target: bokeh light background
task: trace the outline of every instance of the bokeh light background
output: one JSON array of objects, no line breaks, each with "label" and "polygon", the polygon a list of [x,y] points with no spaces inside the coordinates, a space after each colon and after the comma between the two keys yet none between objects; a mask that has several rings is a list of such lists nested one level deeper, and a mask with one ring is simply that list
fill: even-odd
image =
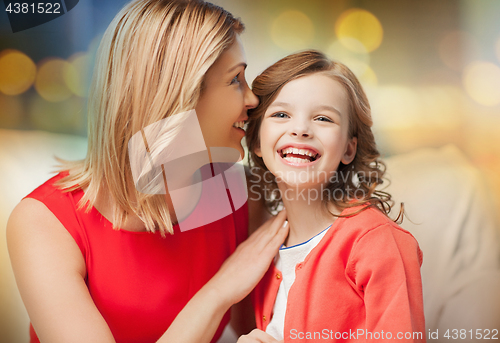
[{"label": "bokeh light background", "polygon": [[[482,172],[494,193],[500,194],[500,1],[496,0],[370,0],[213,0],[242,19],[246,26],[243,38],[248,60],[247,79],[251,82],[255,76],[269,65],[288,54],[305,48],[315,48],[348,65],[361,80],[372,104],[375,134],[381,151],[386,156],[402,153],[425,147],[438,147],[451,143],[459,147]],[[0,4],[0,129],[41,130],[86,136],[86,99],[93,66],[93,58],[101,36],[111,19],[127,1],[101,0],[80,0],[79,4],[67,14],[44,25],[14,34],[10,30],[4,6]]]},{"label": "bokeh light background", "polygon": [[[381,0],[377,1],[347,0],[240,0],[215,0],[215,2],[242,18],[247,28],[243,38],[249,63],[247,77],[250,81],[267,66],[285,55],[306,48],[316,48],[345,63],[356,73],[365,87],[372,105],[378,144],[385,155],[407,152],[420,147],[435,147],[450,143],[455,144],[489,175],[494,187],[500,191],[496,175],[500,174],[500,2],[496,0],[443,0],[439,1]],[[86,135],[86,99],[93,66],[93,58],[103,31],[126,1],[102,1],[82,0],[74,9],[62,17],[38,27],[12,34],[4,10],[0,15],[0,128],[47,131]]]}]

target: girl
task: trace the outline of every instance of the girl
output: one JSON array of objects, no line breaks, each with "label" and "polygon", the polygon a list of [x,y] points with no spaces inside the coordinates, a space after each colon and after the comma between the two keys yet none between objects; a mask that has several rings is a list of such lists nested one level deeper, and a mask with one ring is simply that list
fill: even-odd
[{"label": "girl", "polygon": [[422,291],[420,274],[421,252],[414,237],[388,218],[390,195],[374,189],[380,184],[384,173],[371,129],[372,122],[368,101],[357,78],[345,65],[331,61],[318,51],[305,51],[285,57],[264,71],[253,83],[253,90],[261,102],[251,113],[251,119],[247,131],[247,142],[250,153],[250,164],[270,209],[275,209],[282,203],[286,209],[290,228],[289,235],[268,272],[255,291],[256,327],[283,341],[334,341],[353,342],[392,339],[425,342]]},{"label": "girl", "polygon": [[89,102],[89,144],[87,157],[81,161],[64,164],[61,172],[31,193],[15,208],[8,222],[7,237],[10,256],[19,289],[31,321],[31,342],[206,342],[217,340],[229,319],[228,309],[247,295],[262,277],[286,235],[285,213],[270,221],[236,249],[247,236],[248,216],[246,205],[226,217],[186,232],[180,232],[170,194],[142,194],[134,187],[127,145],[132,136],[150,125],[180,112],[196,110],[200,127],[207,147],[226,147],[242,152],[240,122],[247,120],[247,110],[257,106],[258,100],[249,89],[244,76],[246,61],[239,37],[244,25],[224,9],[200,0],[139,0],[129,4],[118,14],[108,28],[100,45]]}]

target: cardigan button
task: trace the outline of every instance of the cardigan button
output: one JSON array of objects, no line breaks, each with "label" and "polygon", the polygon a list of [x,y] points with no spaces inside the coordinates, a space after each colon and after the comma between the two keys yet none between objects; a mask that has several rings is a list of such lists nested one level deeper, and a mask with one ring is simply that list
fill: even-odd
[{"label": "cardigan button", "polygon": [[266,316],[264,314],[263,319],[263,321],[266,321]]},{"label": "cardigan button", "polygon": [[276,279],[281,279],[281,274],[280,273],[276,273]]}]

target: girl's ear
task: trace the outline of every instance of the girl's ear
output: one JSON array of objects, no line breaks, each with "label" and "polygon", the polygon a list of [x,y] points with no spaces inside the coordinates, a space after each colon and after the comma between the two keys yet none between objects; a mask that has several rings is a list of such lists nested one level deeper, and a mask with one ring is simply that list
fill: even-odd
[{"label": "girl's ear", "polygon": [[347,144],[346,149],[343,156],[341,160],[342,163],[346,165],[352,162],[355,157],[357,150],[357,137],[354,137],[350,139],[350,140]]}]

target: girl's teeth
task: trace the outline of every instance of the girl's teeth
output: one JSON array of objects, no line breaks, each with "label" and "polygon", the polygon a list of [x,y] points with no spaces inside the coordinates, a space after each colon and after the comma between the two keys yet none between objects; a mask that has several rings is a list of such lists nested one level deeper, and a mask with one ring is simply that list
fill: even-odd
[{"label": "girl's teeth", "polygon": [[298,155],[302,155],[306,156],[315,157],[317,154],[312,151],[307,149],[303,149],[293,148],[289,147],[291,148],[286,148],[282,150],[282,154],[284,155],[291,154]]},{"label": "girl's teeth", "polygon": [[284,159],[292,163],[308,163],[311,161],[307,159],[306,159],[291,157],[285,157]]}]

